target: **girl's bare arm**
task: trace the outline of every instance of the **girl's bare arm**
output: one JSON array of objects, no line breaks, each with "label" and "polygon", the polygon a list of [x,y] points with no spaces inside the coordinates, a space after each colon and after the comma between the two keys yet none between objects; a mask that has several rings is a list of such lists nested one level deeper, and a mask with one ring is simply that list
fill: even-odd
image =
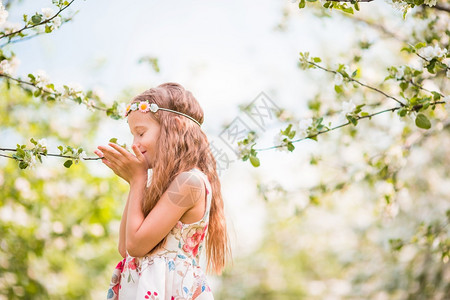
[{"label": "girl's bare arm", "polygon": [[119,239],[118,250],[122,257],[125,258],[126,256],[126,229],[127,215],[129,199],[130,199],[131,189],[128,195],[128,196],[128,197],[122,216],[120,226]]},{"label": "girl's bare arm", "polygon": [[198,200],[203,198],[205,194],[203,181],[197,173],[193,172],[183,172],[177,176],[162,195],[155,206],[145,218],[142,212],[141,207],[142,196],[145,183],[144,179],[130,182],[130,197],[127,210],[128,214],[126,222],[126,249],[130,256],[137,257],[143,256],[146,254],[164,238],[177,223],[186,211],[193,207]]}]

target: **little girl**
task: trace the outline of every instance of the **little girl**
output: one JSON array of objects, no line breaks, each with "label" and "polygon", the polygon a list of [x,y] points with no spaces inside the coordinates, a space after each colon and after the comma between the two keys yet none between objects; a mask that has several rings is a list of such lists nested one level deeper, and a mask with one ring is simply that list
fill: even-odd
[{"label": "little girl", "polygon": [[[205,243],[208,272],[221,273],[231,255],[226,226],[220,182],[216,170],[216,161],[209,149],[208,139],[200,127],[203,122],[203,110],[193,95],[179,84],[169,82],[150,89],[135,97],[127,107],[125,116],[134,138],[132,148],[134,155],[116,144],[109,143],[110,147],[99,146],[95,153],[102,158],[102,162],[130,184],[130,190],[121,221],[118,250],[124,259],[118,263],[112,277],[106,299],[170,299],[213,299],[213,295],[199,263],[199,258]],[[147,179],[150,168],[151,180]]]}]

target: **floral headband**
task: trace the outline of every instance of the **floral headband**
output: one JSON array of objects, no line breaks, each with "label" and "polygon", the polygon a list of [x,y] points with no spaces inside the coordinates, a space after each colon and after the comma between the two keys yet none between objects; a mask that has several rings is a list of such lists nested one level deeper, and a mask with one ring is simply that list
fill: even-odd
[{"label": "floral headband", "polygon": [[130,112],[138,110],[145,113],[146,112],[151,111],[155,114],[158,110],[162,110],[171,112],[182,115],[190,119],[196,123],[201,127],[201,124],[196,120],[190,116],[187,115],[183,113],[165,108],[161,108],[155,103],[151,103],[151,104],[147,101],[141,101],[143,102],[135,103],[131,103],[126,106],[126,112],[124,116],[127,117]]}]

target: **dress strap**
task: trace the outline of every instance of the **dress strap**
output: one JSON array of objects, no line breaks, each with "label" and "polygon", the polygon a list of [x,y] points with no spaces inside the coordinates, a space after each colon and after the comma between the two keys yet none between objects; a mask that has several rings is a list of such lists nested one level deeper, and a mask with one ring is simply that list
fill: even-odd
[{"label": "dress strap", "polygon": [[[210,210],[212,195],[212,190],[211,185],[207,176],[207,175],[200,170],[196,168],[191,169],[197,171],[198,174],[200,174],[204,181],[206,186],[207,202],[206,211],[208,211]],[[208,214],[204,213],[206,214],[204,215],[210,215]]]}]

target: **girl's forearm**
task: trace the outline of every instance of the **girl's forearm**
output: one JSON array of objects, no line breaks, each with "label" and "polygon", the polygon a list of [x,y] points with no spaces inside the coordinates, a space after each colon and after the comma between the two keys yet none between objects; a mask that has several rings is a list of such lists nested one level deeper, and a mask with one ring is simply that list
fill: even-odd
[{"label": "girl's forearm", "polygon": [[125,258],[126,256],[126,225],[127,217],[128,205],[131,193],[129,192],[127,200],[122,216],[120,225],[119,238],[118,250],[122,257]]},{"label": "girl's forearm", "polygon": [[136,234],[143,222],[145,218],[142,212],[141,206],[144,190],[147,183],[146,178],[141,178],[143,179],[138,179],[130,183],[130,190],[128,202],[127,212],[125,233],[127,238],[125,242],[126,244],[126,248],[132,257],[133,256],[128,249],[132,249],[136,246],[134,244]]}]

